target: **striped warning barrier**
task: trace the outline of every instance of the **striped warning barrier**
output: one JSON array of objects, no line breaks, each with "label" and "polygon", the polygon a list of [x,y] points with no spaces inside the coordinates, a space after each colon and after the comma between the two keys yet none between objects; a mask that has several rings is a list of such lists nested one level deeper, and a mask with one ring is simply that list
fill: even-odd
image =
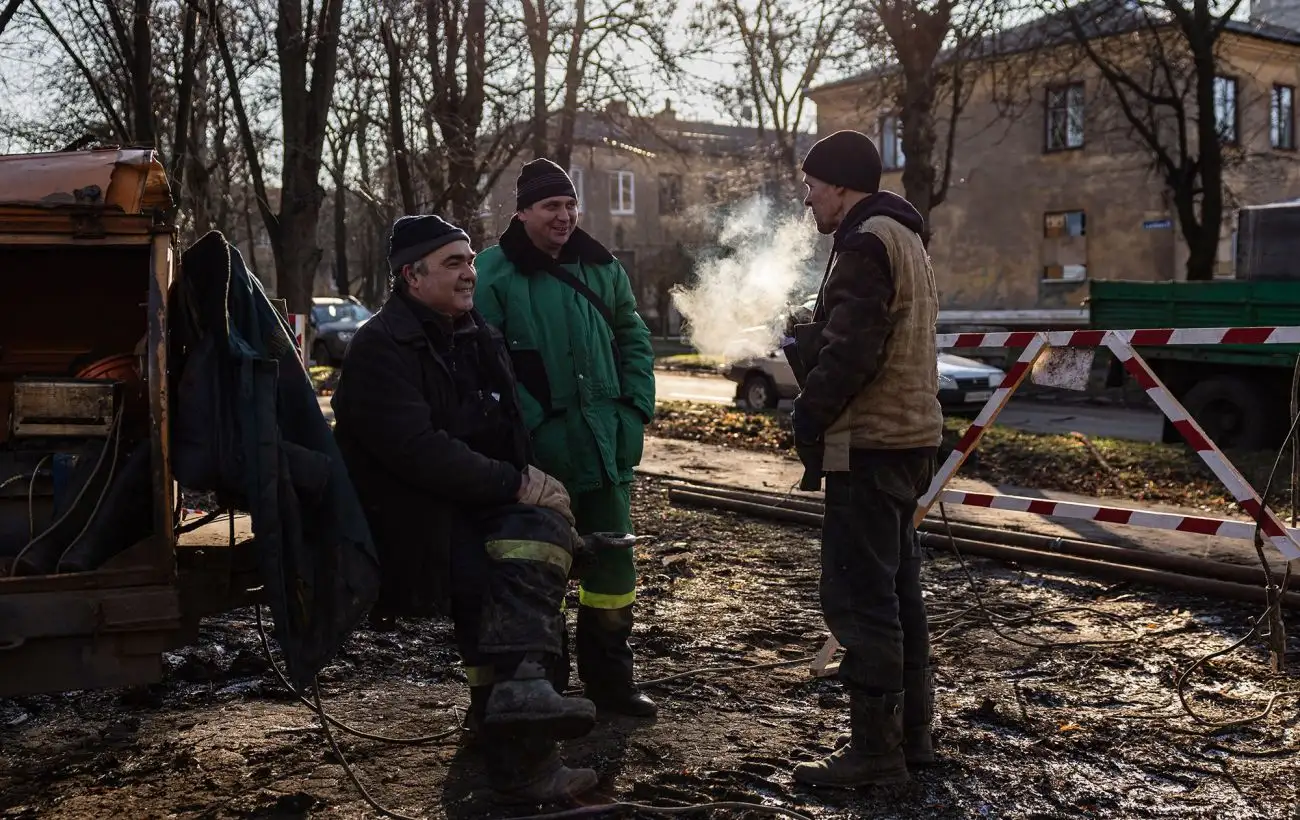
[{"label": "striped warning barrier", "polygon": [[[939,334],[936,338],[938,348],[1023,348],[1022,353],[934,477],[929,489],[919,502],[914,521],[918,526],[942,494],[944,502],[1027,512],[1050,517],[1081,518],[1104,522],[1254,539],[1256,530],[1288,560],[1300,558],[1300,531],[1287,528],[1244,477],[1212,441],[1134,348],[1151,346],[1241,344],[1300,344],[1300,327],[1223,328],[1105,330]],[[1052,347],[1103,347],[1109,349],[1255,523],[1238,522],[1066,502],[1057,502],[993,494],[947,492],[945,488],[1041,356]],[[811,669],[815,675],[826,675],[838,644],[833,635],[816,655]]]},{"label": "striped warning barrier", "polygon": [[[1119,524],[1246,540],[1253,540],[1257,524],[1245,521],[1196,516],[1028,497],[952,490],[945,490],[939,495],[943,503],[1034,514],[1046,517],[1065,518],[1113,524]],[[1300,529],[1289,529],[1292,535],[1300,535]]]}]

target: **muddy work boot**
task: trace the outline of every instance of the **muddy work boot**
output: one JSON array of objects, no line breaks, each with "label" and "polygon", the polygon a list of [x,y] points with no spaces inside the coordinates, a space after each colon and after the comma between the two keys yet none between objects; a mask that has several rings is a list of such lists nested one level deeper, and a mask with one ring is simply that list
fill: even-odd
[{"label": "muddy work boot", "polygon": [[525,741],[508,749],[502,748],[489,753],[489,777],[498,800],[502,802],[536,804],[568,802],[598,786],[598,777],[594,770],[586,768],[571,768],[564,765],[553,742]]},{"label": "muddy work boot", "polygon": [[[934,682],[932,667],[924,667],[920,669],[905,669],[904,674],[905,687],[903,713],[903,750],[905,761],[909,767],[919,767],[934,764],[935,758],[931,728],[933,718],[934,696]],[[851,733],[841,733],[835,739],[835,749],[843,748],[851,742]]]},{"label": "muddy work boot", "polygon": [[596,707],[589,699],[565,697],[556,692],[548,678],[546,665],[536,658],[528,657],[519,664],[512,679],[498,682],[494,686],[485,706],[482,727],[484,733],[494,735],[518,735],[558,740],[573,739],[587,734],[594,727],[596,719]]},{"label": "muddy work boot", "polygon": [[850,743],[840,748],[821,761],[798,764],[792,774],[797,782],[815,786],[852,787],[898,785],[908,782],[908,772],[902,749],[903,737],[903,693],[897,692],[876,696],[851,693],[850,712],[852,730]]},{"label": "muddy work boot", "polygon": [[908,766],[922,766],[934,763],[935,759],[931,729],[934,712],[934,680],[932,667],[927,666],[920,669],[904,669],[904,685],[903,726],[904,734],[903,751]]}]

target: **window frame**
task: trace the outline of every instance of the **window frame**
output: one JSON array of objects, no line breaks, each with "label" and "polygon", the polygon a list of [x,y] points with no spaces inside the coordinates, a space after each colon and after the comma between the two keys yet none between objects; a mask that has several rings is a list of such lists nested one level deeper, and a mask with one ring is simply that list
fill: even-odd
[{"label": "window frame", "polygon": [[576,197],[578,203],[577,208],[578,213],[583,213],[585,210],[585,174],[583,167],[574,166],[569,169],[569,176],[574,186]]},{"label": "window frame", "polygon": [[[1270,94],[1270,146],[1276,150],[1291,151],[1297,151],[1296,130],[1295,95],[1296,87],[1290,85],[1275,83]],[[1288,94],[1287,111],[1288,116],[1284,124],[1279,117],[1280,100],[1283,90]],[[1286,138],[1285,142],[1281,139],[1280,128],[1283,124],[1286,129]]]},{"label": "window frame", "polygon": [[[667,172],[660,172],[657,177],[659,201],[658,203],[660,216],[679,216],[684,209],[683,192],[685,181],[683,174]],[[675,195],[671,203],[671,209],[666,207],[665,198],[665,184],[667,180],[672,180],[675,186],[675,191],[666,192]]]},{"label": "window frame", "polygon": [[[1213,91],[1215,124],[1222,144],[1230,146],[1240,146],[1241,119],[1240,112],[1240,80],[1235,75],[1215,74]],[[1231,109],[1232,119],[1230,136],[1225,139],[1219,122],[1219,114],[1220,100],[1219,91],[1221,82],[1232,89]]]},{"label": "window frame", "polygon": [[[612,195],[610,205],[610,215],[625,216],[635,215],[635,175],[633,171],[627,170],[610,171],[610,181],[616,184],[619,193],[617,203]],[[625,177],[628,181],[627,192],[628,207],[623,209],[623,196],[624,190],[623,184]],[[611,186],[611,195],[613,191]]]},{"label": "window frame", "polygon": [[[1075,209],[1044,211],[1042,240],[1065,239],[1073,237],[1082,238],[1086,244],[1087,230],[1087,210],[1082,208]],[[1040,269],[1040,282],[1047,284],[1076,285],[1089,281],[1089,267],[1086,261],[1078,267],[1083,267],[1083,275],[1079,277],[1065,277],[1065,269],[1072,266],[1053,266],[1043,265]],[[1055,237],[1048,234],[1048,219],[1055,216],[1063,217],[1063,232]],[[1069,232],[1070,216],[1078,213],[1080,220],[1080,232],[1076,234]],[[1047,275],[1047,270],[1052,267],[1060,267],[1063,275],[1054,278]]]},{"label": "window frame", "polygon": [[[903,171],[906,166],[906,156],[902,148],[902,125],[901,118],[896,114],[888,114],[881,117],[878,123],[878,133],[880,137],[879,147],[881,156],[882,169],[885,173]],[[892,140],[887,141],[886,136],[888,132],[887,124],[894,123]]]},{"label": "window frame", "polygon": [[[1070,82],[1050,84],[1045,88],[1044,103],[1044,116],[1043,149],[1044,153],[1059,153],[1082,150],[1087,146],[1086,127],[1086,84],[1082,81],[1070,81]],[[1069,143],[1070,93],[1077,89],[1079,93],[1079,142],[1076,146]],[[1065,126],[1065,139],[1062,145],[1056,146],[1052,145],[1053,123],[1053,113],[1062,111],[1066,119]],[[1064,95],[1064,107],[1053,108],[1052,95],[1059,92]]]}]

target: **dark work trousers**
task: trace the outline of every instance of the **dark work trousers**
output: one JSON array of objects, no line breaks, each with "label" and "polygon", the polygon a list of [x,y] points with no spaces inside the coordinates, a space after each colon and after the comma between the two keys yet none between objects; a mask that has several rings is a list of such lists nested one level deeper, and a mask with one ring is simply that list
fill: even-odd
[{"label": "dark work trousers", "polygon": [[904,668],[920,668],[928,664],[929,646],[928,626],[920,584],[920,548],[912,522],[919,498],[926,491],[935,471],[935,448],[903,450],[853,450],[850,456],[850,471],[827,473],[822,548],[821,601],[826,624],[845,651],[838,675],[848,687],[873,695],[904,690]]},{"label": "dark work trousers", "polygon": [[451,603],[450,612],[455,640],[471,687],[488,686],[497,679],[508,679],[512,668],[522,660],[522,653],[515,653],[513,657],[497,657],[486,655],[480,651],[479,645],[484,603],[494,564],[482,544],[468,538],[463,544],[459,544],[451,550]]}]

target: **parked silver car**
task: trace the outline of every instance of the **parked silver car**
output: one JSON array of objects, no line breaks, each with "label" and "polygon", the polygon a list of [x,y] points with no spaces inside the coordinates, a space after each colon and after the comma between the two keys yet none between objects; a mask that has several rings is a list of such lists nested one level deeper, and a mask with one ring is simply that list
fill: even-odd
[{"label": "parked silver car", "polygon": [[[737,383],[736,401],[753,409],[769,409],[777,407],[780,400],[794,398],[800,390],[784,354],[778,350],[763,356],[733,362],[725,371],[726,378]],[[938,397],[945,411],[954,412],[977,410],[986,403],[1005,376],[1005,372],[998,368],[970,359],[941,352],[938,357],[939,379]]]}]

